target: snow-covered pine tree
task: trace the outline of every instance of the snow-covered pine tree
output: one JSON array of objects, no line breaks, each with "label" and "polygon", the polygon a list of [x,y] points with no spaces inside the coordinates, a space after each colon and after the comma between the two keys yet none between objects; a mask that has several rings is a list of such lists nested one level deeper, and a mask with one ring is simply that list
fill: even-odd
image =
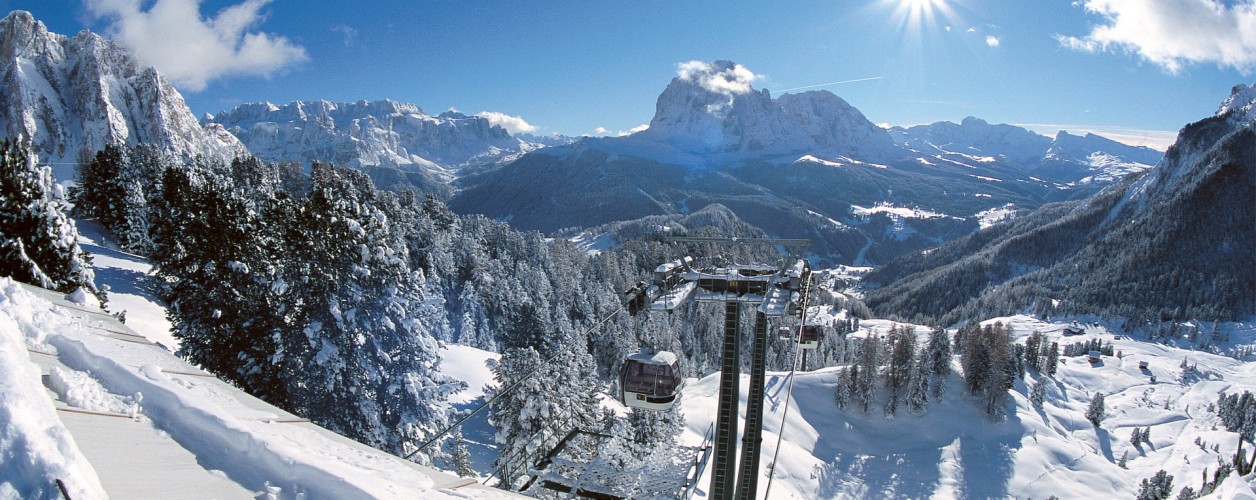
[{"label": "snow-covered pine tree", "polygon": [[1105,416],[1105,395],[1101,392],[1096,392],[1092,398],[1087,410],[1085,416],[1094,426],[1098,427]]},{"label": "snow-covered pine tree", "polygon": [[401,240],[392,233],[386,204],[363,172],[314,165],[310,196],[300,204],[293,227],[286,230],[283,248],[293,261],[283,267],[298,330],[284,337],[281,346],[288,397],[298,412],[325,426],[380,449],[401,453],[407,444],[427,436],[446,425],[445,399],[463,385],[438,373],[439,345],[424,329],[435,313],[426,297],[424,274],[409,270]]},{"label": "snow-covered pine tree", "polygon": [[1139,491],[1136,496],[1137,500],[1165,500],[1169,498],[1172,493],[1172,486],[1173,476],[1163,470],[1159,470],[1151,478],[1142,480]]},{"label": "snow-covered pine tree", "polygon": [[449,465],[459,477],[476,477],[478,473],[474,470],[469,449],[460,429],[454,431],[450,440],[450,449],[448,461]]},{"label": "snow-covered pine tree", "polygon": [[90,160],[78,166],[78,186],[72,192],[72,200],[75,206],[74,210],[77,215],[97,218],[101,225],[110,231],[114,231],[120,226],[124,212],[121,203],[126,194],[127,187],[122,177],[122,172],[126,165],[130,161],[127,150],[124,146],[108,144]]},{"label": "snow-covered pine tree", "polygon": [[852,399],[863,413],[867,414],[870,410],[874,399],[875,390],[878,381],[882,344],[880,336],[873,333],[862,342],[856,361],[858,370],[853,374],[854,386],[852,392]]},{"label": "snow-covered pine tree", "polygon": [[914,328],[910,326],[899,328],[895,324],[889,332],[891,349],[886,377],[886,385],[889,390],[889,397],[885,409],[886,414],[892,416],[896,413],[899,401],[904,395],[914,369],[916,338]]},{"label": "snow-covered pine tree", "polygon": [[842,370],[835,388],[834,397],[835,403],[839,409],[844,410],[850,405],[852,390],[855,384],[854,377],[857,366],[851,366]]},{"label": "snow-covered pine tree", "polygon": [[941,401],[946,388],[946,381],[952,370],[951,366],[952,358],[951,344],[947,332],[941,328],[936,328],[931,331],[927,347],[927,357],[932,388],[932,395],[935,401]]},{"label": "snow-covered pine tree", "polygon": [[1030,390],[1030,400],[1035,408],[1041,408],[1045,400],[1046,386],[1046,382],[1047,378],[1044,376],[1039,376]]},{"label": "snow-covered pine tree", "polygon": [[260,221],[229,188],[212,177],[193,185],[190,172],[171,167],[166,178],[173,190],[163,213],[178,214],[179,221],[159,220],[155,229],[163,240],[162,245],[154,246],[153,259],[169,305],[169,316],[176,336],[181,342],[179,354],[237,384],[251,393],[280,406],[288,404],[280,374],[268,360],[278,349],[276,337],[282,326],[270,284],[276,270],[270,259],[276,252],[266,245],[265,229]]},{"label": "snow-covered pine tree", "polygon": [[59,188],[53,182],[50,168],[36,166],[27,146],[0,140],[0,276],[9,276],[16,280],[67,293],[81,289],[95,295],[103,304],[106,295],[95,287],[90,255],[79,247],[77,229],[67,214],[67,208]]},{"label": "snow-covered pine tree", "polygon": [[918,359],[914,364],[910,382],[908,384],[906,403],[910,411],[917,414],[923,413],[928,404],[928,399],[930,372],[928,355],[927,351],[922,351]]}]

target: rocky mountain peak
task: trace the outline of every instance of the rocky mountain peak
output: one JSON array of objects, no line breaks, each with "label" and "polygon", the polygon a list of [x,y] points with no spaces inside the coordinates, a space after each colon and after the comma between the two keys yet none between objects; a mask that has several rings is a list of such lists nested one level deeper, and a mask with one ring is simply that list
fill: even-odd
[{"label": "rocky mountain peak", "polygon": [[666,144],[683,153],[702,155],[758,156],[797,153],[875,157],[892,148],[894,143],[886,132],[870,122],[860,112],[840,98],[827,91],[814,91],[797,94],[787,94],[774,100],[768,90],[755,90],[752,85],[757,76],[741,65],[728,61],[703,62],[692,61],[680,65],[676,76],[658,97],[655,114],[648,129],[634,135],[633,139]]},{"label": "rocky mountain peak", "polygon": [[1256,123],[1256,84],[1244,85],[1246,84],[1240,84],[1233,87],[1230,97],[1222,103],[1216,115],[1219,116],[1227,116],[1241,123],[1250,124]]},{"label": "rocky mountain peak", "polygon": [[74,165],[89,158],[108,144],[152,144],[177,157],[203,156],[230,158],[245,151],[237,139],[221,130],[208,130],[201,126],[172,85],[153,68],[141,65],[128,51],[111,41],[85,30],[71,38],[50,32],[27,12],[14,11],[0,21],[0,130],[7,138],[26,137],[41,162],[52,164],[55,177],[62,180],[75,176]]}]

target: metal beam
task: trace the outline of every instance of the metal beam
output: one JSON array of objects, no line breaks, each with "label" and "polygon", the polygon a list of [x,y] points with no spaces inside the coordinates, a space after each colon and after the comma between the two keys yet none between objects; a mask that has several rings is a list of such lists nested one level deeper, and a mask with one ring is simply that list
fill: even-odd
[{"label": "metal beam", "polygon": [[719,499],[728,499],[733,498],[737,456],[736,427],[739,403],[740,347],[739,343],[740,302],[728,301],[726,305],[725,325],[724,332],[716,425],[715,450],[710,492],[710,498]]},{"label": "metal beam", "polygon": [[767,316],[761,312],[757,312],[753,341],[750,383],[742,442],[742,454],[740,460],[736,498],[741,499],[754,499],[756,495],[760,464],[765,387],[766,352],[768,343],[767,328]]}]

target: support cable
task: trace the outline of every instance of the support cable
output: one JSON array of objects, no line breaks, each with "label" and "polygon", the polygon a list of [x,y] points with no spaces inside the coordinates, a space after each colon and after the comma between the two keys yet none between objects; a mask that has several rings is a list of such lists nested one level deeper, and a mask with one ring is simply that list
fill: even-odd
[{"label": "support cable", "polygon": [[811,287],[811,276],[807,273],[807,279],[803,286],[802,305],[801,303],[802,318],[800,322],[794,356],[789,377],[785,399],[785,406],[778,429],[778,437],[772,460],[769,467],[767,484],[764,496],[765,499],[769,497],[775,470],[781,447],[782,440],[792,399],[792,390],[799,360],[799,356],[802,351],[800,344],[802,332],[806,324],[807,309]]}]

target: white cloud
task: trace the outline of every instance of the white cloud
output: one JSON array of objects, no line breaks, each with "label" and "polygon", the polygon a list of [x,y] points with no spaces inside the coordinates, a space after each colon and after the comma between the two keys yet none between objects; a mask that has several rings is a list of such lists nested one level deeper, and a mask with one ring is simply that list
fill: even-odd
[{"label": "white cloud", "polygon": [[1134,53],[1172,73],[1178,73],[1186,64],[1211,62],[1247,73],[1256,68],[1256,0],[1238,0],[1228,5],[1217,0],[1082,0],[1079,4],[1088,11],[1104,16],[1104,22],[1091,28],[1090,33],[1081,37],[1055,35],[1063,47],[1090,52],[1122,50]]},{"label": "white cloud", "polygon": [[759,77],[743,66],[726,61],[718,61],[710,63],[694,60],[678,64],[677,76],[685,81],[695,81],[703,88],[711,92],[728,95],[748,93],[752,90],[751,83]]},{"label": "white cloud", "polygon": [[1001,42],[999,38],[993,35],[987,35],[985,41],[988,46],[993,47],[998,47]]},{"label": "white cloud", "polygon": [[530,124],[520,117],[497,112],[487,111],[482,111],[476,115],[486,119],[493,125],[500,126],[512,134],[519,133],[531,133],[537,131],[538,127]]},{"label": "white cloud", "polygon": [[649,128],[649,124],[641,124],[630,129],[626,131],[622,130],[617,132],[617,136],[622,137],[646,130]]},{"label": "white cloud", "polygon": [[86,5],[91,15],[109,20],[107,32],[133,51],[140,60],[155,67],[174,82],[186,90],[195,91],[203,90],[212,79],[236,75],[258,75],[266,77],[294,64],[309,60],[305,49],[291,42],[288,38],[252,30],[266,18],[260,11],[271,0],[250,0],[222,9],[214,18],[203,18],[199,11],[201,0],[157,0],[145,11],[141,6],[150,3],[137,0],[87,0]]},{"label": "white cloud", "polygon": [[599,126],[594,129],[594,135],[596,135],[603,136],[608,134],[609,130],[604,127]]},{"label": "white cloud", "polygon": [[332,31],[342,36],[344,47],[352,47],[356,42],[358,31],[350,26],[344,25],[336,25],[331,28]]}]

